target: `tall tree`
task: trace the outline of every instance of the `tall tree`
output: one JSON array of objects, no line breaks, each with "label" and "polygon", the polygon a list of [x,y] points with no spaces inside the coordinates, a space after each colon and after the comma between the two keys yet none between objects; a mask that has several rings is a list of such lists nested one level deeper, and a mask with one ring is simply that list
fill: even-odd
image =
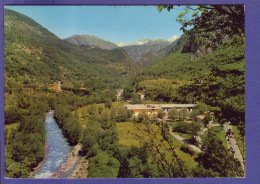
[{"label": "tall tree", "polygon": [[208,173],[209,172],[214,175],[220,177],[242,177],[243,173],[242,168],[238,160],[234,159],[234,158],[231,154],[223,145],[221,140],[211,131],[210,131],[205,141],[203,142],[202,149],[203,152],[199,154],[197,160],[199,163],[199,168],[197,168],[194,172],[195,177],[205,177],[205,173],[200,173],[197,171],[202,169],[200,167],[206,169]]},{"label": "tall tree", "polygon": [[[180,29],[185,33],[188,33],[196,42],[200,46],[205,46],[206,48],[210,47],[214,49],[216,48],[225,41],[225,38],[229,38],[235,35],[244,35],[245,29],[245,21],[244,6],[242,5],[203,5],[193,6],[189,5],[185,6],[185,10],[179,14],[176,20],[182,25]],[[172,5],[161,5],[157,7],[160,13],[165,7],[169,11],[175,7]]]}]

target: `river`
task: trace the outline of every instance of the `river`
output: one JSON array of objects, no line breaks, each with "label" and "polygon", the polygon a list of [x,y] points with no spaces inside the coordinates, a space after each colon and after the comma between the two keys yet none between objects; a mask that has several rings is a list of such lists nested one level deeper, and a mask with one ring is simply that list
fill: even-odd
[{"label": "river", "polygon": [[61,166],[66,160],[67,156],[71,151],[72,148],[67,141],[67,140],[62,133],[61,129],[58,126],[54,118],[54,116],[53,112],[49,112],[46,116],[45,122],[45,126],[47,133],[47,149],[45,157],[45,159],[42,164],[38,171],[35,173],[34,177],[37,178],[52,178],[53,174],[58,171]]}]

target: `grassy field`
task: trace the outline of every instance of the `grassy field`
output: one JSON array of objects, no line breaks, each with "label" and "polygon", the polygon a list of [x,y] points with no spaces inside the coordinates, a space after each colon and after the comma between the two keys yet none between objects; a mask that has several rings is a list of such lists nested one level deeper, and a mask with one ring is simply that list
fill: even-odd
[{"label": "grassy field", "polygon": [[[85,128],[87,125],[89,113],[88,115],[88,109],[93,105],[89,105],[79,108],[71,113],[74,113],[72,114],[78,113],[79,118],[79,122],[81,123],[83,128]],[[112,102],[112,106],[116,108],[120,106],[122,106],[126,103],[121,101],[115,101],[117,102]],[[101,106],[104,108],[105,108],[105,104],[103,103],[99,103],[101,104],[95,104],[98,106],[96,107]]]},{"label": "grassy field", "polygon": [[[135,133],[138,133],[139,132],[139,135],[144,135],[140,133],[142,132],[136,131],[136,126],[140,126],[137,128],[140,129],[144,126],[141,124],[137,124],[130,122],[124,122],[120,123],[117,123],[117,127],[118,133],[119,143],[124,145],[129,146],[133,145],[137,146],[141,145],[140,143],[131,132],[135,131]],[[173,141],[176,149],[175,150],[177,155],[185,162],[185,166],[189,168],[193,168],[193,167],[197,166],[198,163],[194,160],[196,156],[196,155],[191,156],[191,155],[184,152],[180,150],[182,143],[177,140],[178,139],[173,138]],[[152,125],[153,130],[155,131],[159,130],[159,127],[155,125]],[[161,135],[157,135],[159,139],[160,137],[161,139]]]},{"label": "grassy field", "polygon": [[[245,150],[245,146],[243,149],[243,145],[245,145],[245,143],[243,143],[242,139],[239,137],[241,137],[239,133],[240,132],[238,128],[237,127],[237,126],[232,125],[232,129],[234,133],[235,138],[237,142],[239,149],[242,155],[244,148]],[[245,155],[242,156],[245,158]]]},{"label": "grassy field", "polygon": [[118,123],[116,124],[117,128],[118,135],[119,141],[119,143],[127,146],[140,146],[140,143],[131,132],[135,131],[135,127],[134,123],[130,122],[121,122],[123,123]]},{"label": "grassy field", "polygon": [[195,153],[192,157],[191,155],[180,150],[182,143],[176,139],[177,138],[172,137],[174,142],[174,144],[176,147],[176,149],[175,150],[177,155],[185,162],[185,166],[189,168],[190,169],[195,167],[199,164],[194,160],[197,155],[197,153]]}]

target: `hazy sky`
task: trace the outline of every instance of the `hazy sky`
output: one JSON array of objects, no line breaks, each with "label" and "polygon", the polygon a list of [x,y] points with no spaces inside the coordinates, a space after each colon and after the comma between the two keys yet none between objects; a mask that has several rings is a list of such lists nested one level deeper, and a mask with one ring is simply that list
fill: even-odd
[{"label": "hazy sky", "polygon": [[66,38],[75,34],[86,34],[95,35],[98,37],[108,40],[125,43],[133,42],[143,38],[169,38],[175,35],[181,36],[180,25],[176,20],[176,16],[181,12],[183,8],[177,7],[173,10],[169,12],[165,10],[160,13],[158,11],[154,6],[6,6],[6,8],[14,10],[30,17],[56,35],[61,38]]}]

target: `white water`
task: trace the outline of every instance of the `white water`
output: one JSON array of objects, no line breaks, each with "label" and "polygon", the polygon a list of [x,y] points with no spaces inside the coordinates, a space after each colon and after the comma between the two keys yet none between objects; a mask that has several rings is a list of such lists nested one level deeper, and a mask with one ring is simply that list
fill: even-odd
[{"label": "white water", "polygon": [[66,160],[67,155],[69,154],[71,150],[71,145],[70,147],[67,141],[67,140],[62,133],[61,129],[58,126],[56,122],[53,117],[53,112],[50,112],[46,115],[45,126],[47,133],[47,149],[46,156],[45,160],[42,165],[36,173],[34,178],[51,178],[56,171],[58,171],[63,162],[67,161]]}]

